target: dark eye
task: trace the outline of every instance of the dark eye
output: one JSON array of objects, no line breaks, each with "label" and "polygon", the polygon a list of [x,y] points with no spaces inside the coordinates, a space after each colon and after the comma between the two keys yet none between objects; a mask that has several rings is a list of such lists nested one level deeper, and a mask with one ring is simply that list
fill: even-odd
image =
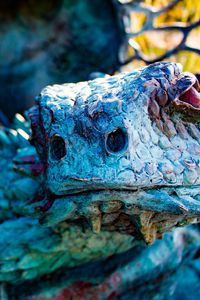
[{"label": "dark eye", "polygon": [[66,154],[66,145],[64,139],[58,135],[54,135],[51,140],[50,146],[50,150],[51,156],[53,159],[58,160],[62,159]]},{"label": "dark eye", "polygon": [[106,140],[106,145],[108,152],[116,153],[126,149],[127,147],[128,142],[128,138],[127,133],[123,130],[119,128],[118,128],[108,134]]}]

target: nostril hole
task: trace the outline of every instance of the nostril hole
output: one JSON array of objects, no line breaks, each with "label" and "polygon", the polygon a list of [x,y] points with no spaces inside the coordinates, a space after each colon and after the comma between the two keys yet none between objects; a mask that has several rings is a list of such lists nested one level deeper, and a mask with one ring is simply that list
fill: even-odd
[{"label": "nostril hole", "polygon": [[58,135],[54,135],[51,140],[50,145],[50,149],[51,157],[56,160],[59,160],[63,158],[66,154],[66,145],[64,139]]},{"label": "nostril hole", "polygon": [[118,128],[108,134],[106,140],[106,147],[108,151],[109,152],[116,153],[126,149],[127,148],[128,140],[127,132],[119,128]]}]

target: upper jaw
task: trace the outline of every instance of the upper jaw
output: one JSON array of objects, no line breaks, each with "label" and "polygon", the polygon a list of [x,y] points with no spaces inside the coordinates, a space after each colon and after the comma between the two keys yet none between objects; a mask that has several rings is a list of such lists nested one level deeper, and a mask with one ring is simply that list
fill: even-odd
[{"label": "upper jaw", "polygon": [[187,72],[183,72],[178,75],[171,84],[167,92],[168,92],[170,102],[173,101],[180,101],[191,105],[197,108],[200,108],[200,85],[195,75],[191,73]]},{"label": "upper jaw", "polygon": [[[105,196],[104,195],[108,193],[109,194],[113,195],[120,200],[121,200],[121,195],[126,194],[134,195],[141,191],[145,191],[160,190],[158,191],[167,190],[179,189],[181,188],[190,189],[191,187],[190,185],[186,186],[180,185],[168,185],[162,184],[164,185],[140,186],[134,186],[124,185],[120,186],[98,185],[78,186],[80,187],[74,186],[67,186],[67,189],[61,190],[60,188],[59,192],[55,193],[52,192],[48,190],[47,195],[47,197],[49,197],[53,200],[58,198],[73,197],[79,202],[78,198],[86,196],[87,197],[94,197],[92,196],[97,194],[99,195],[97,196],[103,198],[100,200],[105,200]],[[198,185],[195,185],[194,188],[198,187]]]},{"label": "upper jaw", "polygon": [[108,205],[114,201],[116,203],[120,203],[120,210],[123,206],[123,212],[126,213],[131,209],[134,214],[134,208],[136,208],[142,211],[150,211],[157,213],[176,214],[174,215],[184,214],[194,216],[200,216],[200,184],[195,186],[163,186],[151,188],[141,188],[143,187],[132,189],[101,189],[86,190],[75,193],[68,194],[60,196],[53,195],[53,199],[50,199],[53,205],[50,209],[51,213],[53,213],[56,206],[54,207],[54,202],[60,205],[68,206],[68,204],[72,203],[76,205],[77,214],[80,214],[79,207],[83,207],[98,206],[100,210],[103,203],[107,203]]}]

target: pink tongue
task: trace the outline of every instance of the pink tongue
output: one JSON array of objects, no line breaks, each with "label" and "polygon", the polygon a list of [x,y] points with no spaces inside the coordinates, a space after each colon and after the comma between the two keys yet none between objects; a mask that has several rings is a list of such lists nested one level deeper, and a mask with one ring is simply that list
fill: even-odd
[{"label": "pink tongue", "polygon": [[200,107],[200,93],[198,93],[198,91],[193,87],[190,88],[190,89],[183,94],[180,98],[180,100],[190,104],[196,107]]}]

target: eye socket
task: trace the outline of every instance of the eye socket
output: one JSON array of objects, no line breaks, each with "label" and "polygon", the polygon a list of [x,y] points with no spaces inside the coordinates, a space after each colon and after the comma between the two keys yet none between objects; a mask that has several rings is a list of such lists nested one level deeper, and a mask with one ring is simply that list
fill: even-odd
[{"label": "eye socket", "polygon": [[50,149],[51,157],[56,160],[59,160],[63,158],[66,154],[66,145],[64,139],[58,135],[54,135],[51,140],[50,145]]},{"label": "eye socket", "polygon": [[108,151],[109,152],[114,153],[121,152],[121,151],[126,149],[127,147],[128,141],[128,137],[127,132],[119,128],[118,128],[108,134],[106,140],[106,147]]}]

